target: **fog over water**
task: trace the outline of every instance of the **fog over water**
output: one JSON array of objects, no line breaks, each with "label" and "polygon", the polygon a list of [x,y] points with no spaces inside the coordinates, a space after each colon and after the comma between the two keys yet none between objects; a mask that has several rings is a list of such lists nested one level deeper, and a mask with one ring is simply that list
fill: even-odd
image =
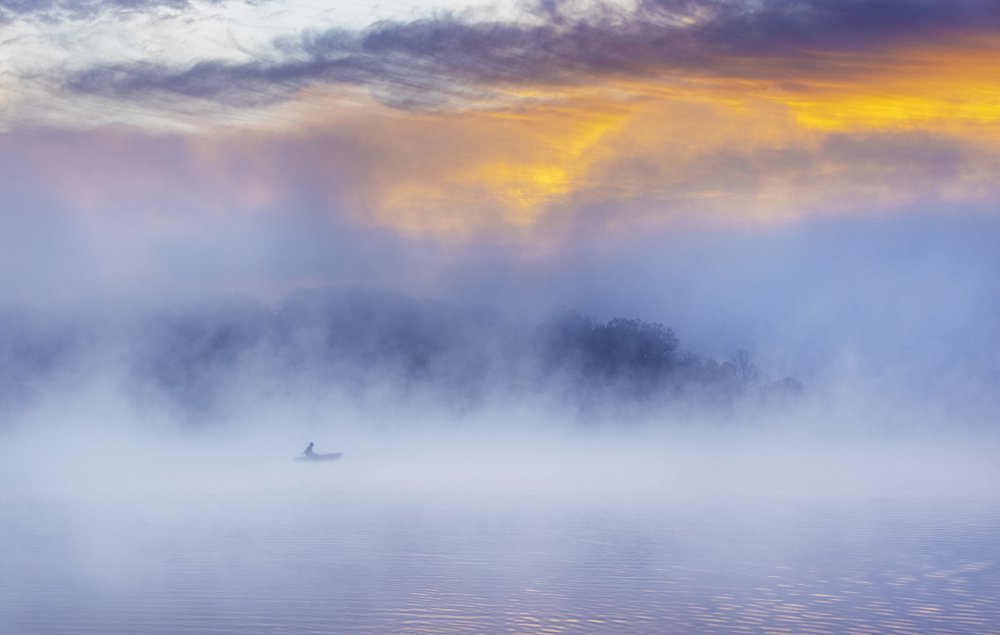
[{"label": "fog over water", "polygon": [[[300,290],[275,306],[231,298],[165,308],[88,313],[19,308],[5,314],[4,423],[0,448],[0,629],[14,633],[271,633],[275,632],[466,633],[862,632],[985,633],[1000,628],[1000,469],[996,428],[987,425],[988,400],[971,419],[860,391],[846,405],[843,390],[861,382],[806,383],[733,355],[719,359],[686,346],[683,334],[641,319],[605,320],[562,311],[535,323],[492,307],[359,287]],[[308,440],[321,452],[344,452],[340,461],[296,461]]]},{"label": "fog over water", "polygon": [[[153,431],[102,410],[76,419],[93,427],[85,434],[67,424],[48,433],[20,432],[6,437],[2,457],[0,623],[10,633],[266,633],[277,632],[510,633],[819,632],[991,633],[1000,622],[999,506],[995,449],[970,440],[864,440],[739,431],[701,432],[576,430],[545,421],[457,430],[458,422],[403,429],[401,422],[363,421],[346,416],[310,426],[273,411],[241,428]],[[340,462],[304,463],[290,460],[303,447],[299,439],[313,439],[321,450],[345,451]]]}]

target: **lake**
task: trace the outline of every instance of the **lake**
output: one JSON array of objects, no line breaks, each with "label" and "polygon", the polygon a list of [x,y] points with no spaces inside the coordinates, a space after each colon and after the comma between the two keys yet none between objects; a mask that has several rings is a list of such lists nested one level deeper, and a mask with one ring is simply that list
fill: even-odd
[{"label": "lake", "polygon": [[44,479],[27,472],[6,471],[0,498],[0,630],[4,634],[348,633],[832,633],[968,634],[1000,633],[1000,508],[993,497],[932,494],[887,495],[873,492],[765,493],[716,486],[696,495],[684,487],[624,487],[625,477],[608,488],[530,487],[530,483],[478,485],[456,472],[415,484],[403,474],[381,479],[358,469],[348,458],[327,466],[282,465],[262,477],[226,466],[210,474],[145,471],[130,479],[119,474],[80,485],[63,472]]}]

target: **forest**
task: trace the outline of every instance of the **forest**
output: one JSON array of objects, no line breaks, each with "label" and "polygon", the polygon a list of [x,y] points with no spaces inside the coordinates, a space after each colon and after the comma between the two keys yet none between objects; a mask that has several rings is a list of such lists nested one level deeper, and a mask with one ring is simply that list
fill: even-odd
[{"label": "forest", "polygon": [[100,375],[117,386],[136,409],[163,408],[190,421],[204,422],[233,413],[234,405],[262,400],[309,399],[332,391],[363,402],[389,399],[403,407],[410,403],[435,403],[457,413],[520,399],[539,399],[562,404],[583,418],[655,412],[659,408],[676,406],[731,414],[741,402],[788,404],[804,394],[803,384],[793,377],[766,379],[748,351],[740,348],[721,361],[686,350],[673,330],[660,324],[622,316],[603,323],[569,310],[532,326],[519,323],[498,307],[466,306],[363,287],[328,287],[296,290],[273,308],[248,299],[219,300],[178,308],[111,313],[96,311],[83,315],[10,308],[0,311],[0,412],[13,412],[43,401],[48,391],[66,391]]}]

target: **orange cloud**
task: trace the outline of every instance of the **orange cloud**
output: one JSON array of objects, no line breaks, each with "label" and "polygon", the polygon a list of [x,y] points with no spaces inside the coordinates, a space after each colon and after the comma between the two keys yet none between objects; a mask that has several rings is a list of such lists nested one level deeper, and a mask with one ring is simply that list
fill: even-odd
[{"label": "orange cloud", "polygon": [[[666,99],[660,86],[622,85],[615,88],[538,93],[534,102],[514,107],[418,114],[379,110],[347,127],[364,132],[353,135],[355,156],[350,194],[332,185],[328,196],[342,202],[347,196],[359,219],[410,233],[468,235],[483,232],[523,232],[560,222],[560,215],[577,206],[617,200],[624,202],[639,198],[689,203],[705,206],[715,201],[721,204],[735,193],[724,183],[706,181],[704,171],[713,171],[705,157],[738,149],[749,152],[785,146],[794,139],[805,141],[785,106],[750,95],[741,100],[723,96],[719,90],[699,85],[671,91]],[[321,147],[319,159],[329,166],[331,179],[343,168],[343,142],[310,142],[315,126],[301,135],[304,142]]]},{"label": "orange cloud", "polygon": [[[635,228],[693,217],[769,222],[832,209],[900,209],[919,199],[956,205],[988,200],[996,194],[994,145],[1000,130],[1000,87],[993,81],[1000,41],[967,41],[960,47],[908,47],[874,56],[829,53],[824,72],[759,72],[755,78],[649,72],[643,79],[598,77],[588,86],[542,85],[508,90],[503,99],[433,112],[409,112],[388,108],[369,97],[310,89],[273,114],[288,124],[187,138],[173,152],[191,187],[217,210],[277,211],[300,200],[325,200],[329,213],[408,234],[462,238],[481,235],[543,236],[590,221],[603,231]],[[59,153],[48,159],[76,199],[95,209],[123,196],[141,200],[143,190],[167,190],[176,179],[162,170],[162,160],[135,160],[136,149],[125,149],[102,161],[69,166]],[[118,165],[112,185],[93,170],[105,171],[106,165]],[[839,145],[836,140],[843,137],[873,138]],[[930,140],[906,142],[915,133]]]},{"label": "orange cloud", "polygon": [[828,131],[854,131],[862,129],[921,130],[974,137],[988,136],[995,140],[1000,134],[1000,84],[997,80],[997,69],[1000,65],[1000,40],[965,42],[961,47],[946,48],[940,45],[904,49],[861,65],[856,59],[850,66],[859,69],[856,76],[838,79],[804,81],[805,90],[790,91],[782,98],[792,110],[799,124],[805,127]]},{"label": "orange cloud", "polygon": [[[993,79],[1000,60],[1000,43],[979,41],[959,48],[908,48],[869,60],[843,55],[840,72],[821,78],[774,81],[706,78],[672,78],[669,85],[657,81],[605,83],[593,89],[540,89],[519,94],[522,106],[416,115],[395,112],[391,138],[379,138],[371,169],[376,173],[366,200],[375,221],[410,232],[467,233],[492,228],[519,229],[551,223],[570,206],[599,202],[624,207],[641,198],[654,218],[695,213],[767,220],[794,216],[816,208],[820,194],[836,197],[830,183],[852,183],[872,201],[899,207],[909,200],[905,178],[925,179],[905,156],[900,158],[905,167],[886,165],[873,174],[857,175],[849,158],[817,155],[830,134],[868,135],[921,133],[951,139],[967,148],[995,141],[1000,131],[1000,85]],[[982,192],[982,185],[940,181],[939,195],[950,200]],[[774,157],[783,153],[814,156],[807,164],[783,164]],[[743,172],[731,161],[750,161]],[[928,183],[918,183],[925,194]]]}]

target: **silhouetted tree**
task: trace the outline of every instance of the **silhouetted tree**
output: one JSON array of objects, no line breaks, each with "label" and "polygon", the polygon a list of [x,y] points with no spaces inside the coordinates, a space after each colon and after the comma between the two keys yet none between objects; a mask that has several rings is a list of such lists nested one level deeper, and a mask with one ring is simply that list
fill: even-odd
[{"label": "silhouetted tree", "polygon": [[746,391],[751,386],[757,382],[759,375],[759,370],[756,365],[752,362],[752,357],[750,353],[744,349],[739,349],[733,355],[731,359],[736,375],[737,380],[742,391]]},{"label": "silhouetted tree", "polygon": [[674,353],[679,343],[673,332],[657,323],[646,323],[637,319],[615,318],[606,324],[594,327],[587,356],[592,369],[596,372],[611,377],[627,377],[650,380],[661,376],[671,368]]}]

